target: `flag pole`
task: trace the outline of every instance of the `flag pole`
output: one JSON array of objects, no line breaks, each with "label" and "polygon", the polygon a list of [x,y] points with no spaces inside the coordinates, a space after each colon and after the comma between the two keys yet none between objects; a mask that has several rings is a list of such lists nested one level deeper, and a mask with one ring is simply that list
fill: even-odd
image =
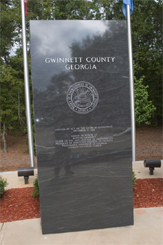
[{"label": "flag pole", "polygon": [[133,69],[133,65],[132,48],[132,43],[131,28],[130,11],[130,6],[128,5],[126,5],[127,11],[127,19],[128,37],[128,44],[129,62],[129,67],[130,85],[130,92],[131,110],[131,118],[132,136],[132,162],[135,162],[136,160],[136,142],[135,125],[135,114],[134,97],[134,82]]},{"label": "flag pole", "polygon": [[33,142],[32,126],[31,119],[31,114],[30,97],[29,82],[28,69],[28,65],[27,50],[26,33],[25,13],[25,7],[24,0],[21,0],[21,5],[22,23],[22,30],[23,48],[23,54],[24,70],[24,74],[25,92],[26,110],[27,123],[28,135],[29,154],[30,158],[30,166],[33,167],[34,167],[34,159]]}]

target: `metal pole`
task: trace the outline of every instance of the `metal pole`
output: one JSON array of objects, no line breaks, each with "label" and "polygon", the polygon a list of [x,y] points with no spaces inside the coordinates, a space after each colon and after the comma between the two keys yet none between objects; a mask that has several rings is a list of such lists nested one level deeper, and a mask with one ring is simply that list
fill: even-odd
[{"label": "metal pole", "polygon": [[27,124],[28,134],[29,153],[30,159],[30,166],[33,167],[34,167],[34,159],[33,142],[32,127],[31,118],[31,114],[30,97],[29,83],[28,68],[28,63],[27,52],[26,35],[26,31],[25,14],[25,7],[24,0],[21,0],[21,5],[22,23],[22,31],[23,47],[23,51],[24,69],[24,73],[25,91],[26,109]]},{"label": "metal pole", "polygon": [[134,82],[133,69],[133,65],[132,48],[132,43],[131,28],[130,11],[130,6],[128,5],[126,6],[127,10],[127,19],[128,37],[128,44],[129,62],[129,67],[130,85],[130,92],[131,110],[131,116],[132,134],[132,161],[135,162],[136,160],[136,144],[135,125],[135,114],[134,97]]}]

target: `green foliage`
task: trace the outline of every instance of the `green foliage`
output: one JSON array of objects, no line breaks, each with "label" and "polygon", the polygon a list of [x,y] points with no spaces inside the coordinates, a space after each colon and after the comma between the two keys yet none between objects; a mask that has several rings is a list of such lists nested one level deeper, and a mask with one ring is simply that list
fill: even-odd
[{"label": "green foliage", "polygon": [[143,83],[144,76],[137,80],[135,76],[134,78],[135,82],[134,81],[135,104],[135,113],[136,125],[138,126],[145,125],[149,125],[151,124],[151,120],[150,120],[153,114],[156,109],[154,105],[153,106],[152,101],[149,101],[148,96],[149,98],[148,91],[149,90],[147,90],[149,86],[144,86]]},{"label": "green foliage", "polygon": [[34,197],[39,196],[39,191],[38,178],[36,178],[33,183],[33,187],[34,191],[31,195],[34,196]]},{"label": "green foliage", "polygon": [[135,185],[136,177],[136,175],[134,171],[132,169],[132,179],[133,187]]},{"label": "green foliage", "polygon": [[0,64],[1,66],[4,62],[5,61],[6,63],[9,55],[10,49],[13,45],[14,41],[13,39],[16,34],[15,33],[15,29],[16,27],[14,19],[14,12],[12,8],[11,9],[12,1],[13,0],[1,0],[0,3],[0,8],[1,12],[0,17]]},{"label": "green foliage", "polygon": [[24,94],[24,84],[22,79],[20,78],[19,71],[17,71],[9,65],[5,64],[4,64],[0,66],[1,70],[0,75],[0,86],[1,90],[0,97],[0,102],[1,106],[0,111],[0,121],[1,121],[3,125],[5,122],[6,128],[7,129],[20,129],[25,127],[26,123],[25,115]]},{"label": "green foliage", "polygon": [[6,179],[2,178],[2,176],[0,176],[0,197],[1,197],[5,190],[5,188],[8,184]]},{"label": "green foliage", "polygon": [[162,124],[162,109],[163,111],[162,104],[163,106],[162,99],[163,95],[162,78],[162,57],[163,53],[162,36],[162,23],[163,0],[154,1],[156,0],[141,1],[135,0],[134,3],[134,9],[132,17],[132,30],[133,56],[136,66],[135,72],[135,76],[139,79],[144,75],[143,85],[148,86],[149,101],[150,99],[156,108],[154,116],[152,120],[156,125]]},{"label": "green foliage", "polygon": [[[134,74],[137,79],[135,82],[135,94],[136,122],[138,126],[144,124],[148,125],[152,122],[156,125],[162,124],[162,104],[163,91],[162,82],[162,56],[163,52],[162,45],[162,20],[163,0],[148,0],[146,1],[134,0],[134,10],[131,16],[133,51],[133,57],[135,64]],[[0,0],[0,7],[1,11],[0,20],[0,49],[1,53],[0,60],[0,105],[0,117],[1,125],[5,125],[6,131],[11,129],[16,130],[20,128],[23,132],[26,127],[25,105],[24,88],[23,58],[22,49],[22,37],[21,14],[21,9],[20,0]],[[74,19],[79,20],[97,19],[118,20],[125,20],[122,11],[122,1],[112,0],[57,0],[53,1],[49,0],[28,1],[28,14],[26,18],[27,48],[29,52],[30,47],[29,38],[29,20],[57,20],[66,19],[70,20]],[[29,78],[31,73],[30,56],[28,56],[29,70]],[[15,51],[10,49],[16,44],[17,50]],[[31,106],[32,104],[32,91],[31,93]],[[154,107],[156,108],[154,112]],[[31,92],[31,84],[30,89]]]},{"label": "green foliage", "polygon": [[[162,70],[163,62],[162,56],[163,56],[162,34],[163,14],[162,16],[163,8],[163,0],[133,0],[134,10],[131,16],[132,35],[133,53],[133,58],[136,65],[135,70],[135,75],[138,80],[144,75],[143,85],[148,86],[149,99],[153,104],[156,108],[154,116],[151,120],[153,124],[157,125],[162,124],[163,114],[163,105],[162,101],[163,95]],[[122,1],[108,0],[101,0],[97,1],[92,1],[97,4],[100,9],[101,7],[101,18],[111,20],[124,20],[125,18],[122,12]]]}]

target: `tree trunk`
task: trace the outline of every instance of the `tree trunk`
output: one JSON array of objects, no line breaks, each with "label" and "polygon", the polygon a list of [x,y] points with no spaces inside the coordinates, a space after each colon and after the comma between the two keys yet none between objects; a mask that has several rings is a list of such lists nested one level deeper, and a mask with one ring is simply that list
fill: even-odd
[{"label": "tree trunk", "polygon": [[18,90],[18,114],[19,122],[21,125],[21,121],[20,118],[21,120],[20,115],[20,94]]},{"label": "tree trunk", "polygon": [[7,153],[7,148],[6,137],[6,133],[5,122],[3,125],[3,130],[2,137],[4,146],[3,151],[3,152]]}]

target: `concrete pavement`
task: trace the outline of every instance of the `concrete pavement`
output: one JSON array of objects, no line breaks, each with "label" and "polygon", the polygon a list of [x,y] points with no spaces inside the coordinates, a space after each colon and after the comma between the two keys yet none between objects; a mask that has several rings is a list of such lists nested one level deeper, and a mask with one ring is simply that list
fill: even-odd
[{"label": "concrete pavement", "polygon": [[93,230],[78,232],[74,232],[58,234],[42,235],[40,223],[41,219],[35,219],[5,223],[0,225],[1,229],[0,236],[0,244],[3,245],[67,245],[112,245],[116,244],[125,245],[163,245],[163,206],[158,208],[138,209],[134,209],[134,225],[122,227],[105,229]]},{"label": "concrete pavement", "polygon": [[144,165],[143,161],[138,161],[134,163],[133,164],[133,171],[135,172],[136,176],[137,179],[152,178],[163,178],[163,160],[161,160],[161,168],[155,168],[154,173],[155,174],[151,175],[149,173],[149,168],[145,168]]},{"label": "concrete pavement", "polygon": [[[20,221],[9,222],[4,224],[0,223],[0,245],[62,245],[112,245],[116,244],[125,245],[163,245],[163,207],[159,207],[155,208],[148,208],[134,209],[134,226],[129,226],[105,229],[94,230],[78,232],[74,232],[58,234],[42,235],[40,221],[41,223],[41,219],[32,219]],[[33,182],[37,174],[37,170],[35,170],[35,176],[29,177],[29,184],[24,185],[24,177],[17,177],[17,171],[13,172],[5,172],[0,174],[4,178],[6,178],[9,183],[8,188],[17,188],[28,187],[33,186]],[[148,168],[144,168],[143,162],[135,162],[133,165],[133,169],[135,173],[137,178],[163,178],[163,165],[161,168],[156,168],[153,175],[149,175],[149,171]]]},{"label": "concrete pavement", "polygon": [[5,172],[1,172],[0,175],[5,179],[7,179],[8,184],[6,188],[4,189],[8,190],[6,189],[16,188],[33,187],[33,183],[37,175],[37,169],[35,169],[34,172],[34,176],[29,176],[28,184],[25,184],[24,181],[24,177],[18,177],[18,172],[16,171]]}]

